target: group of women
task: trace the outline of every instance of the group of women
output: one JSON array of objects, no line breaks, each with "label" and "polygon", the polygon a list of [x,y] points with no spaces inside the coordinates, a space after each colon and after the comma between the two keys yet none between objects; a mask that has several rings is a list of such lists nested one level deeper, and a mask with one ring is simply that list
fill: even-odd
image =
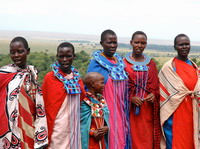
[{"label": "group of women", "polygon": [[[132,36],[130,43],[132,47],[132,51],[123,58],[116,53],[117,47],[117,35],[111,30],[105,30],[101,35],[100,43],[103,49],[94,52],[93,57],[88,67],[88,72],[97,72],[103,76],[104,90],[102,93],[106,101],[109,113],[106,120],[106,130],[102,130],[107,136],[103,142],[107,145],[91,143],[88,139],[94,136],[93,130],[85,131],[81,129],[83,125],[89,125],[83,128],[90,128],[91,122],[86,121],[89,118],[82,113],[81,105],[85,96],[85,90],[81,79],[80,79],[78,71],[71,65],[75,56],[75,48],[69,43],[61,43],[57,49],[57,59],[59,60],[52,65],[52,71],[46,75],[41,89],[37,82],[37,71],[33,66],[27,65],[26,60],[30,50],[27,41],[21,37],[17,37],[12,40],[10,44],[10,56],[13,63],[0,68],[0,115],[1,119],[0,123],[1,127],[0,132],[0,149],[35,148],[70,149],[90,148],[97,149],[107,148],[114,149],[200,149],[200,124],[199,120],[200,84],[198,69],[197,65],[187,57],[190,51],[190,40],[188,36],[184,34],[177,35],[174,40],[174,48],[178,55],[165,63],[158,74],[156,64],[151,57],[143,53],[147,44],[147,35],[141,31],[136,31]],[[84,135],[81,139],[82,130],[90,136]]]}]

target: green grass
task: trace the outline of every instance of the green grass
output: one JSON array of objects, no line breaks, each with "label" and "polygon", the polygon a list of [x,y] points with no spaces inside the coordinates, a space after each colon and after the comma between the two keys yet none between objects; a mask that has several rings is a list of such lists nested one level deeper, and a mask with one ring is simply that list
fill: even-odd
[{"label": "green grass", "polygon": [[[37,39],[33,39],[28,41],[29,42],[29,46],[31,49],[31,53],[38,52],[44,52],[54,54],[56,54],[56,50],[58,45],[62,42],[64,42],[64,40],[53,40]],[[176,56],[176,51],[172,52],[160,52],[155,50],[151,50],[145,49],[144,53],[154,58],[158,61],[159,61],[159,65],[162,65],[168,60],[172,57]],[[97,43],[87,42],[83,42],[71,41],[75,48],[75,52],[85,51],[87,53],[91,55],[91,53],[95,50],[103,48]],[[8,54],[9,52],[9,46],[10,40],[6,39],[0,39],[0,54]],[[131,52],[131,50],[118,47],[117,52],[121,53],[122,57],[123,56],[128,52]],[[200,60],[200,58],[197,58],[198,55],[200,55],[200,51],[199,53],[195,53],[191,51],[189,56],[192,58],[196,57],[199,62]]]}]

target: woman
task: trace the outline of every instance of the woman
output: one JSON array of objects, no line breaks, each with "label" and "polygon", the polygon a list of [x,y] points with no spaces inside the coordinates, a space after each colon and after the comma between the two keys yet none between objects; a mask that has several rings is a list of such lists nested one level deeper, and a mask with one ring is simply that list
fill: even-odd
[{"label": "woman", "polygon": [[26,64],[27,56],[30,51],[27,41],[22,37],[16,37],[11,41],[10,46],[10,56],[14,64],[7,65],[0,68],[0,102],[1,100],[0,109],[0,124],[1,128],[0,135],[0,148],[20,148],[25,149],[42,148],[48,145],[47,132],[46,116],[45,114],[43,100],[41,92],[37,82],[37,73],[36,69],[32,66]]},{"label": "woman", "polygon": [[47,113],[48,132],[49,140],[49,149],[81,149],[81,143],[80,120],[80,102],[85,96],[84,86],[82,80],[78,71],[72,64],[75,57],[75,48],[71,43],[67,42],[62,42],[57,48],[57,61],[52,66],[52,70],[45,75],[42,87],[46,113]]},{"label": "woman", "polygon": [[147,37],[145,33],[141,31],[136,31],[132,36],[130,43],[133,48],[132,53],[128,53],[125,58],[124,62],[126,66],[125,69],[128,74],[129,78],[129,89],[130,111],[130,125],[132,141],[132,149],[158,149],[160,145],[160,137],[159,114],[159,83],[157,73],[156,65],[154,61],[149,57],[143,53],[147,44]]},{"label": "woman", "polygon": [[116,52],[118,44],[117,40],[117,36],[115,32],[111,30],[104,30],[101,35],[101,39],[100,43],[103,49],[101,50],[95,51],[93,55],[94,58],[90,61],[90,63],[88,67],[88,72],[97,72],[104,76],[104,80],[105,88],[103,92],[103,96],[105,97],[109,111],[109,125],[110,123],[109,131],[108,135],[109,135],[108,143],[110,149],[120,149],[129,148],[130,144],[128,133],[129,127],[127,109],[128,97],[126,93],[127,80],[128,78],[124,69],[124,65],[122,57],[117,54]]},{"label": "woman", "polygon": [[161,141],[161,148],[174,149],[181,149],[185,148],[190,149],[199,149],[198,141],[198,136],[199,132],[198,123],[199,112],[198,101],[200,88],[200,84],[198,76],[198,69],[195,63],[188,59],[188,55],[190,51],[190,39],[184,34],[180,34],[175,37],[174,42],[174,47],[177,52],[177,56],[166,63],[162,68],[159,74],[160,82],[160,92],[161,94],[160,103],[161,101],[160,110],[161,123],[163,134]]}]

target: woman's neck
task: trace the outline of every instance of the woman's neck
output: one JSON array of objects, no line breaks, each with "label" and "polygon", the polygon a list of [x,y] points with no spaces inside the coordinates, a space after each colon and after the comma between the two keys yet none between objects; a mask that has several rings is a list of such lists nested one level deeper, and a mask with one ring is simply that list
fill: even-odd
[{"label": "woman's neck", "polygon": [[186,61],[188,60],[188,57],[184,57],[176,56],[177,59],[185,62]]},{"label": "woman's neck", "polygon": [[131,59],[134,61],[139,62],[143,62],[145,59],[143,55],[142,54],[138,55],[134,53],[132,53]]},{"label": "woman's neck", "polygon": [[104,54],[104,52],[102,52],[101,55],[110,60],[114,60],[116,63],[116,57],[114,55],[110,57]]}]

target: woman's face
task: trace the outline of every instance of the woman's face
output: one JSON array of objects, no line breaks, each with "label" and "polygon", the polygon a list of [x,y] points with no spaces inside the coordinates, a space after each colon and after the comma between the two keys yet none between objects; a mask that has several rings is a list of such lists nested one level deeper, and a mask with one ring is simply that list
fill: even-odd
[{"label": "woman's face", "polygon": [[145,36],[142,34],[136,34],[134,38],[130,41],[130,43],[133,48],[133,53],[137,55],[141,55],[146,47],[147,43],[147,39],[146,36]]},{"label": "woman's face", "polygon": [[25,49],[24,44],[20,41],[16,41],[10,44],[10,56],[14,64],[20,68],[25,69],[26,67],[26,63],[27,55],[29,54],[29,50]]},{"label": "woman's face", "polygon": [[61,70],[65,72],[70,72],[71,70],[71,66],[73,61],[75,57],[75,56],[71,47],[62,47],[58,49],[57,54],[57,59],[60,65]]},{"label": "woman's face", "polygon": [[177,52],[178,56],[178,57],[183,58],[187,58],[190,51],[190,41],[188,37],[186,36],[180,36],[182,37],[178,37],[176,41],[176,45],[174,47]]},{"label": "woman's face", "polygon": [[106,34],[104,38],[105,38],[104,41],[103,41],[100,43],[103,48],[103,51],[106,56],[111,57],[114,55],[117,49],[118,44],[117,41],[117,37],[116,35]]}]

